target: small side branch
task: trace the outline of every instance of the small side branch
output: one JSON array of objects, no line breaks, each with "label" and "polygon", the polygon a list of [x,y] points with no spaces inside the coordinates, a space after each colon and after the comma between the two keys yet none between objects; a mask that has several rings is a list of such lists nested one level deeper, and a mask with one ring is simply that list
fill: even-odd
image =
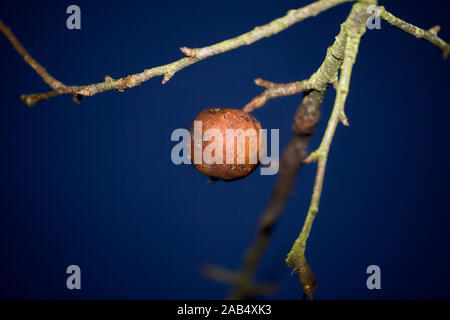
[{"label": "small side branch", "polygon": [[391,25],[400,29],[416,37],[417,38],[421,38],[431,43],[441,49],[443,57],[445,60],[450,52],[450,45],[439,37],[437,34],[440,30],[440,26],[436,26],[427,31],[413,25],[396,17],[390,13],[382,6],[379,6],[381,18]]},{"label": "small side branch", "polygon": [[309,89],[308,81],[307,80],[288,83],[278,84],[258,78],[254,80],[255,84],[267,88],[262,93],[251,100],[248,104],[243,107],[243,111],[250,112],[261,107],[270,99],[285,96],[297,94]]}]

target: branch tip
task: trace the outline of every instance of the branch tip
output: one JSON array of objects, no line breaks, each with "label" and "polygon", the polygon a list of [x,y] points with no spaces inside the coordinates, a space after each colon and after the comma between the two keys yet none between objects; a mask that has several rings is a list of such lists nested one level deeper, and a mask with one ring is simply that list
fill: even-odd
[{"label": "branch tip", "polygon": [[348,121],[348,119],[345,113],[343,112],[342,112],[339,118],[340,122],[345,126],[349,126],[350,125]]},{"label": "branch tip", "polygon": [[198,49],[193,49],[183,46],[185,47],[180,47],[181,52],[187,56],[188,57],[195,57],[197,55],[198,51]]},{"label": "branch tip", "polygon": [[[28,95],[23,94],[20,98],[22,102],[23,102],[29,107],[31,107],[35,105],[38,101],[35,100],[37,99],[33,99],[33,95]],[[1,24],[1,20],[0,22]]]},{"label": "branch tip", "polygon": [[162,84],[164,85],[166,83],[171,79],[173,75],[168,73],[164,74],[164,76],[162,80]]},{"label": "branch tip", "polygon": [[308,157],[303,160],[303,163],[308,164],[313,162],[317,162],[320,158],[322,153],[321,153],[320,149],[318,149],[316,150],[307,156]]},{"label": "branch tip", "polygon": [[434,26],[428,30],[429,32],[435,34],[433,35],[437,35],[440,30],[441,30],[441,26],[440,25],[436,25]]},{"label": "branch tip", "polygon": [[259,86],[264,87],[268,89],[273,87],[277,85],[276,84],[270,81],[267,81],[260,78],[258,78],[254,80],[254,83]]},{"label": "branch tip", "polygon": [[334,89],[337,90],[339,85],[339,83],[337,79],[336,81],[334,81],[331,83]]},{"label": "branch tip", "polygon": [[317,288],[317,280],[309,265],[304,257],[300,259],[294,270],[297,274],[303,289],[304,294],[311,300],[313,300],[313,294],[314,292]]},{"label": "branch tip", "polygon": [[73,102],[77,104],[80,104],[81,100],[83,97],[82,95],[78,94],[74,94],[72,98]]},{"label": "branch tip", "polygon": [[450,44],[449,44],[437,35],[441,29],[440,25],[436,25],[428,30],[425,30],[409,23],[395,16],[389,12],[382,6],[379,7],[381,14],[381,18],[391,25],[404,31],[416,37],[417,38],[421,38],[440,48],[443,52],[443,58],[446,59],[450,50]]}]

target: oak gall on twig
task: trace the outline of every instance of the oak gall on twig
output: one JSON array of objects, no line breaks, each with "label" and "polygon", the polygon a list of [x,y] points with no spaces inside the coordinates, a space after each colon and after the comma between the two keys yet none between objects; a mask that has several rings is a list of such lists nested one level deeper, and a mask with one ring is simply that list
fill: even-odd
[{"label": "oak gall on twig", "polygon": [[[213,178],[225,180],[233,180],[245,177],[251,173],[259,165],[260,157],[260,153],[265,152],[265,140],[261,135],[261,125],[253,116],[246,112],[238,109],[209,108],[202,111],[194,120],[190,128],[191,140],[191,161],[196,169],[203,174]],[[261,140],[261,148],[259,146]]]}]

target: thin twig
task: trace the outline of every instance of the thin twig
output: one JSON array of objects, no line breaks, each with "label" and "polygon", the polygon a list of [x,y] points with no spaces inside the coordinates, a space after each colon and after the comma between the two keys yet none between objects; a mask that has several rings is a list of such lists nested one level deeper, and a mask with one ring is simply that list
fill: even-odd
[{"label": "thin twig", "polygon": [[296,94],[304,91],[309,89],[308,82],[307,80],[288,83],[277,84],[269,81],[263,80],[258,78],[254,80],[255,84],[267,88],[262,93],[251,100],[248,104],[244,106],[243,111],[251,112],[258,108],[262,107],[269,99]]},{"label": "thin twig", "polygon": [[4,25],[0,19],[0,30],[7,38],[19,54],[23,57],[25,61],[43,80],[46,83],[53,89],[57,91],[59,89],[66,86],[59,81],[55,79],[47,72],[45,68],[41,66],[38,62],[31,57],[31,56],[21,44],[12,32],[11,29]]},{"label": "thin twig", "polygon": [[231,50],[244,45],[249,45],[265,37],[269,37],[282,31],[296,23],[303,20],[308,17],[316,15],[332,7],[345,2],[350,2],[354,0],[320,0],[303,7],[303,8],[290,10],[285,16],[274,20],[266,25],[256,27],[251,31],[241,35],[241,36],[223,41],[214,45],[201,48],[193,48],[183,47],[179,49],[188,57],[196,57],[200,59]]},{"label": "thin twig", "polygon": [[440,38],[437,34],[440,29],[440,26],[435,26],[428,31],[424,30],[396,17],[387,11],[383,6],[379,6],[381,18],[387,22],[391,25],[400,29],[416,37],[417,38],[421,38],[431,43],[441,49],[443,57],[445,60],[450,52],[450,45]]}]

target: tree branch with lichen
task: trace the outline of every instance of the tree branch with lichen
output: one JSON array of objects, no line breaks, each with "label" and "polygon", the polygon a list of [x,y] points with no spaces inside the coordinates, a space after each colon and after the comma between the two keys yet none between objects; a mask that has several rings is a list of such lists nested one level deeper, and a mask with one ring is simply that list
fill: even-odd
[{"label": "tree branch with lichen", "polygon": [[293,246],[286,259],[287,266],[294,267],[293,272],[297,273],[302,284],[304,292],[311,298],[317,285],[311,270],[305,259],[305,254],[306,242],[309,236],[314,219],[319,209],[319,204],[322,191],[328,155],[335,131],[339,122],[346,122],[346,117],[344,112],[345,102],[348,94],[351,74],[358,50],[360,40],[366,29],[366,21],[368,17],[365,4],[356,3],[343,26],[346,38],[344,55],[344,59],[341,66],[341,73],[334,105],[330,118],[321,143],[318,149],[309,155],[304,162],[308,163],[313,161],[317,161],[317,171],[311,201],[304,224],[299,236],[295,241]]},{"label": "tree branch with lichen", "polygon": [[262,107],[268,100],[279,97],[284,96],[293,95],[305,91],[309,89],[309,85],[308,80],[299,81],[288,83],[284,83],[278,84],[258,78],[254,80],[255,84],[262,87],[267,88],[262,93],[254,98],[248,103],[244,106],[242,110],[247,112],[251,112],[258,108]]},{"label": "tree branch with lichen", "polygon": [[[313,293],[317,286],[316,280],[306,260],[305,255],[306,243],[319,207],[329,150],[337,126],[339,122],[348,125],[348,121],[344,111],[345,103],[349,90],[349,86],[351,74],[358,50],[360,40],[366,30],[367,12],[367,4],[361,3],[355,3],[349,17],[343,25],[346,35],[345,56],[341,68],[341,75],[337,87],[337,93],[333,110],[321,143],[318,149],[310,154],[304,161],[306,163],[317,162],[317,171],[311,201],[304,224],[300,233],[286,259],[287,266],[294,267],[293,272],[298,274],[301,283],[305,294],[310,298],[313,298]],[[446,58],[449,52],[450,45],[437,36],[440,27],[436,26],[427,31],[414,26],[392,15],[384,7],[380,7],[380,16],[390,24],[399,28],[419,38],[422,38],[439,47],[443,52],[443,57]]]},{"label": "tree branch with lichen", "polygon": [[9,28],[0,21],[0,30],[4,34],[14,47],[24,58],[26,63],[30,65],[53,90],[49,92],[22,95],[21,100],[30,107],[41,101],[60,95],[73,95],[73,101],[79,103],[82,97],[87,96],[91,96],[100,93],[113,90],[123,91],[128,88],[132,88],[157,76],[163,76],[162,85],[167,82],[179,71],[197,62],[212,56],[238,48],[242,46],[251,44],[266,37],[270,37],[307,18],[318,14],[332,7],[345,2],[355,1],[353,0],[320,0],[298,9],[289,10],[285,16],[276,19],[265,25],[257,27],[250,31],[234,38],[229,39],[207,47],[193,49],[185,47],[179,48],[187,57],[165,65],[147,69],[140,73],[130,75],[118,79],[114,79],[109,76],[105,76],[104,82],[81,86],[68,86],[53,78],[43,67],[38,64],[24,48],[17,39]]},{"label": "tree branch with lichen", "polygon": [[431,43],[441,49],[443,57],[445,60],[450,52],[450,44],[447,43],[436,34],[440,31],[440,26],[436,25],[427,31],[413,25],[396,17],[387,11],[384,6],[379,6],[381,18],[391,25],[400,29],[420,39],[420,38],[425,40]]}]

